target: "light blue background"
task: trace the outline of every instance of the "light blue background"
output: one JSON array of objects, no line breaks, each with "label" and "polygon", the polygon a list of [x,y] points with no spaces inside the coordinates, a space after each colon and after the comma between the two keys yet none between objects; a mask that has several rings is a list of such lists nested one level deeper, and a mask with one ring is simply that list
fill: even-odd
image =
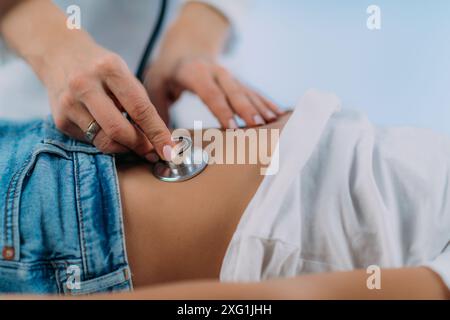
[{"label": "light blue background", "polygon": [[[450,0],[253,0],[254,4],[241,30],[240,41],[233,54],[224,61],[238,76],[270,96],[281,105],[292,107],[306,90],[313,87],[334,92],[341,98],[345,107],[359,109],[367,113],[373,122],[384,125],[411,125],[430,128],[450,134]],[[49,110],[45,90],[23,61],[16,61],[0,72],[0,117],[19,118],[47,114]],[[195,119],[203,120],[206,127],[218,123],[198,100],[187,95],[174,109],[174,122],[182,127],[191,127]],[[382,29],[378,31],[369,31],[366,26],[367,17],[366,8],[374,3],[381,8]],[[147,37],[148,30],[144,27],[143,38]],[[141,38],[137,43],[144,43]]]},{"label": "light blue background", "polygon": [[[293,106],[305,90],[312,87],[332,91],[341,97],[344,106],[364,110],[375,123],[390,125],[412,125],[431,128],[450,133],[450,1],[443,0],[423,1],[392,0],[374,1],[355,0],[351,1],[322,0],[316,1],[282,0],[256,0],[241,36],[242,43],[237,48],[229,63],[242,78],[265,92],[282,105]],[[366,26],[367,17],[366,8],[374,3],[381,8],[382,28],[378,31],[369,31]]]}]

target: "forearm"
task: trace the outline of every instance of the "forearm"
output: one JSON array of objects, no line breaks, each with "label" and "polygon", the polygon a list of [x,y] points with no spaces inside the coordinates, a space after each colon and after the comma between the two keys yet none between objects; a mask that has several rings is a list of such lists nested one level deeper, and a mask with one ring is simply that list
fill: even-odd
[{"label": "forearm", "polygon": [[[83,299],[153,299],[168,300],[172,299],[179,300],[183,299],[194,300],[276,300],[282,299],[291,300],[300,300],[304,299],[313,300],[360,300],[381,299],[385,300],[404,299],[416,300],[429,299],[450,299],[450,292],[439,277],[432,271],[426,268],[403,268],[397,269],[383,270],[381,274],[381,289],[368,290],[367,283],[368,274],[362,270],[346,272],[317,274],[302,276],[295,278],[281,279],[256,283],[220,283],[216,281],[199,281],[182,283],[139,289],[133,292],[107,295],[99,295],[79,297]],[[37,297],[27,296],[32,299]]]},{"label": "forearm", "polygon": [[115,298],[146,299],[237,299],[275,300],[279,299],[296,300],[306,299],[311,300],[365,300],[380,299],[384,300],[407,299],[415,300],[430,299],[450,299],[450,293],[440,278],[432,271],[426,268],[405,268],[401,269],[382,270],[381,289],[368,290],[367,283],[368,274],[362,270],[347,272],[317,274],[288,279],[284,279],[248,284],[224,284],[216,282],[201,282],[181,284],[140,290],[130,294],[124,294]]},{"label": "forearm", "polygon": [[214,9],[204,4],[192,2],[185,5],[181,10],[180,14],[173,24],[169,28],[163,39],[161,50],[166,55],[183,53],[184,54],[188,52],[192,55],[200,55],[210,57],[214,57],[221,53],[227,40],[229,31],[229,23],[224,16]]},{"label": "forearm", "polygon": [[369,289],[367,285],[367,280],[370,275],[364,270],[358,270],[347,272],[316,274],[299,277],[293,281],[287,280],[284,281],[285,293],[290,297],[304,297],[306,293],[307,299],[333,299],[346,300],[351,299],[366,300],[381,299],[385,300],[400,299],[414,300],[431,299],[449,299],[450,292],[441,279],[434,272],[427,268],[403,268],[399,269],[385,269],[381,271],[381,289]]},{"label": "forearm", "polygon": [[0,31],[8,46],[26,61],[30,64],[33,69],[41,79],[45,78],[45,71],[48,66],[52,64],[51,60],[54,53],[61,49],[70,50],[70,47],[80,40],[91,42],[89,36],[83,30],[69,30],[66,26],[66,17],[62,11],[49,0],[25,0],[18,3],[12,7],[3,17],[0,21]]},{"label": "forearm", "polygon": [[[378,299],[387,300],[404,299],[411,300],[434,299],[450,299],[450,292],[439,277],[432,271],[426,268],[403,268],[401,269],[384,269],[381,274],[381,288],[369,290],[367,286],[367,279],[369,275],[363,270],[347,272],[316,274],[287,279],[282,279],[258,283],[242,284],[226,284],[215,282],[198,282],[165,286],[140,290],[130,294],[117,295],[115,298],[134,299],[238,299],[275,300],[279,299],[296,300],[306,299],[311,300],[367,300]],[[112,299],[112,296],[104,296],[104,298]]]},{"label": "forearm", "polygon": [[[203,281],[189,282],[137,290],[131,293],[125,293],[117,295],[104,295],[96,297],[102,299],[147,300],[237,300],[269,300],[276,299],[270,287],[264,283],[238,284],[232,283],[227,284],[212,280],[210,281]],[[95,298],[95,297],[85,297],[88,299]]]}]

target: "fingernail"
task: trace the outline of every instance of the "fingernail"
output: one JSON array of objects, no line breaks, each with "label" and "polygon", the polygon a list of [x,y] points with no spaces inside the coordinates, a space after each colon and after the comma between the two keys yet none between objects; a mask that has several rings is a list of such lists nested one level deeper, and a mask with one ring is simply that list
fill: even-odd
[{"label": "fingernail", "polygon": [[276,111],[278,114],[279,115],[284,115],[285,113],[285,111],[281,109],[278,107],[277,107]]},{"label": "fingernail", "polygon": [[149,162],[154,163],[158,162],[159,160],[159,156],[156,154],[152,152],[145,156],[145,157]]},{"label": "fingernail", "polygon": [[267,110],[266,113],[267,118],[272,119],[270,120],[277,118],[277,117],[274,112],[273,112],[269,110]]},{"label": "fingernail", "polygon": [[230,119],[228,124],[228,128],[231,129],[237,129],[238,127],[238,126],[235,120],[234,119]]},{"label": "fingernail", "polygon": [[171,146],[169,145],[167,145],[163,147],[163,155],[165,160],[167,161],[171,161],[172,159],[172,150],[173,150]]},{"label": "fingernail", "polygon": [[254,121],[256,125],[264,125],[265,123],[265,122],[261,116],[259,115],[255,115],[253,118]]}]

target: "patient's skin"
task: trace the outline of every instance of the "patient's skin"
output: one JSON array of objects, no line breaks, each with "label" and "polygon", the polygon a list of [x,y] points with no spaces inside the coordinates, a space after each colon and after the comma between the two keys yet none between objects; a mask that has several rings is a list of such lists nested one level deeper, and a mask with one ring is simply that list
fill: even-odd
[{"label": "patient's skin", "polygon": [[[211,166],[201,175],[195,179],[181,184],[171,184],[159,182],[150,174],[148,164],[132,165],[119,164],[118,168],[124,211],[127,247],[136,291],[129,293],[121,293],[80,297],[84,299],[229,299],[260,300],[287,299],[357,299],[361,300],[378,299],[450,299],[450,292],[440,277],[430,269],[423,267],[414,267],[382,270],[382,290],[367,290],[367,271],[363,270],[305,275],[256,283],[221,283],[217,280],[225,251],[243,212],[262,180],[257,165],[240,166],[224,165]],[[47,297],[37,296],[0,296],[0,299],[42,299]],[[286,116],[271,127],[282,128],[287,119]],[[172,284],[151,286],[165,282],[176,282]]]},{"label": "patient's skin", "polygon": [[[127,249],[135,287],[175,281],[199,279],[217,279],[227,247],[242,215],[264,177],[260,173],[261,165],[211,165],[199,176],[189,181],[181,183],[166,183],[158,180],[151,174],[149,163],[131,164],[118,163],[118,171],[124,215],[124,219]],[[282,129],[290,115],[285,115],[276,122],[262,128]]]}]

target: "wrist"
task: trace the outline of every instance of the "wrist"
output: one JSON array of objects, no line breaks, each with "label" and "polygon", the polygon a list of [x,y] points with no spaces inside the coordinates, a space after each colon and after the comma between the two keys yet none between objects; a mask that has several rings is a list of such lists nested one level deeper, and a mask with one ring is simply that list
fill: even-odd
[{"label": "wrist", "polygon": [[181,10],[180,14],[173,24],[169,28],[162,42],[161,50],[166,54],[173,52],[180,52],[184,55],[197,56],[206,56],[210,58],[216,58],[223,50],[229,34],[229,23],[227,19],[215,9],[205,4],[192,2],[185,5]]},{"label": "wrist", "polygon": [[79,66],[83,66],[83,57],[88,56],[98,48],[98,46],[93,39],[91,39],[89,35],[81,30],[73,32],[68,30],[68,33],[64,32],[57,36],[52,41],[41,47],[41,49],[39,53],[33,56],[29,56],[27,60],[44,85],[48,87],[55,81],[60,81],[60,76],[58,75],[65,76],[67,68]]},{"label": "wrist", "polygon": [[69,30],[66,25],[66,16],[59,8],[50,1],[42,0],[35,0],[33,1],[22,1],[13,7],[7,13],[0,21],[0,30],[8,46],[26,61],[32,68],[40,79],[44,81],[49,78],[49,74],[59,67],[60,60],[59,57],[63,57],[67,60],[72,57],[72,52],[76,48],[77,44],[93,42],[85,31],[81,30]]}]

